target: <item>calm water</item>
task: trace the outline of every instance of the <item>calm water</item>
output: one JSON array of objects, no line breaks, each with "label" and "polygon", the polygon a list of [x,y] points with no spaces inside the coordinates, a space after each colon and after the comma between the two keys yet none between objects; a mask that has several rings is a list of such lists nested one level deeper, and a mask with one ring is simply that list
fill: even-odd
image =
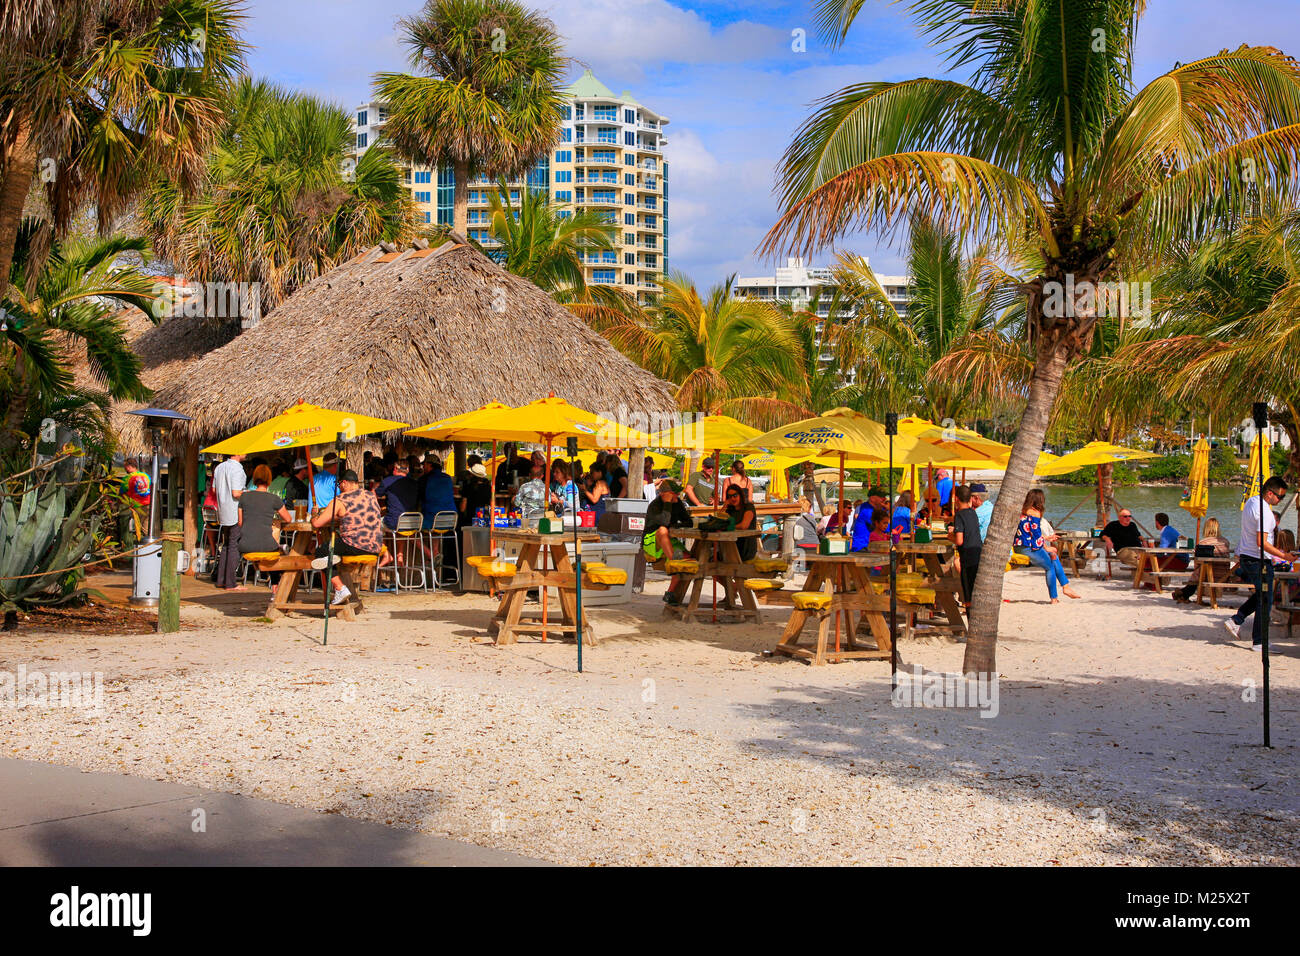
[{"label": "calm water", "polygon": [[[1195,535],[1196,519],[1178,506],[1182,496],[1182,486],[1123,487],[1118,485],[1113,491],[1117,503],[1131,510],[1145,529],[1154,535],[1154,513],[1162,511],[1170,516],[1171,524],[1182,536]],[[1090,530],[1096,517],[1095,487],[1048,485],[1044,487],[1046,495],[1046,516],[1053,526],[1062,530]],[[1219,517],[1223,535],[1235,545],[1240,534],[1240,505],[1243,486],[1211,487],[1207,517]],[[1281,527],[1295,527],[1295,514],[1293,508],[1283,519]],[[1084,501],[1067,521],[1062,519],[1080,501]]]}]

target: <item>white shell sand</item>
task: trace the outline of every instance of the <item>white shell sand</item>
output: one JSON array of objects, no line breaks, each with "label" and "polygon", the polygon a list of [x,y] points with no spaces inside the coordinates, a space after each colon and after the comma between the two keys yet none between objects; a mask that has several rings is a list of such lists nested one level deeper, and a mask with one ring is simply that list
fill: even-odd
[{"label": "white shell sand", "polygon": [[[329,647],[319,646],[320,620],[257,624],[254,598],[239,618],[186,604],[180,636],[117,637],[18,632],[0,635],[0,669],[96,670],[106,675],[103,715],[0,707],[0,754],[209,787],[382,822],[569,864],[1268,864],[1300,862],[1296,742],[1300,694],[1300,650],[1277,626],[1272,699],[1274,751],[1260,748],[1260,698],[1242,690],[1260,678],[1260,657],[1228,642],[1219,622],[1230,612],[1175,605],[1167,596],[1131,592],[1125,582],[1076,582],[1085,599],[1048,606],[1041,575],[1019,570],[1007,578],[1000,648],[1000,714],[984,720],[974,711],[891,707],[887,663],[852,662],[819,668],[762,653],[776,644],[788,611],[766,608],[761,626],[662,622],[659,583],[625,607],[592,611],[601,646],[587,649],[579,676],[571,642],[525,643],[498,649],[483,634],[493,604],[485,596],[379,595],[356,624],[331,623]],[[902,659],[940,672],[960,669],[962,646],[927,637],[903,644]]]}]

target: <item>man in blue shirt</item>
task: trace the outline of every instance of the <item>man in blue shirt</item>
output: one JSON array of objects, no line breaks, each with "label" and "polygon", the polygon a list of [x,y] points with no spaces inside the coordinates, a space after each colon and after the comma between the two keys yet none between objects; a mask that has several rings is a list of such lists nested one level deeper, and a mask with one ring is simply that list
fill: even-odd
[{"label": "man in blue shirt", "polygon": [[977,482],[972,484],[970,488],[972,495],[972,505],[979,523],[979,532],[981,541],[986,539],[993,510],[992,502],[987,499],[987,489],[985,485]]},{"label": "man in blue shirt", "polygon": [[402,514],[422,510],[419,487],[416,481],[409,477],[409,464],[404,460],[397,460],[393,466],[393,473],[378,484],[376,494],[385,508],[384,522],[389,529],[397,529],[398,519]]},{"label": "man in blue shirt", "polygon": [[1160,536],[1158,547],[1163,548],[1177,548],[1180,536],[1179,532],[1170,525],[1170,519],[1168,513],[1155,513],[1155,526]]},{"label": "man in blue shirt", "polygon": [[949,510],[954,483],[951,473],[946,469],[940,468],[936,476],[936,489],[941,510]]},{"label": "man in blue shirt", "polygon": [[432,466],[425,483],[423,507],[425,530],[431,528],[434,516],[440,512],[457,512],[452,478],[444,473],[442,461],[437,455],[429,454],[425,460]]},{"label": "man in blue shirt", "polygon": [[325,454],[322,461],[322,470],[313,477],[311,506],[315,511],[326,507],[331,503],[338,492],[338,455],[332,451]]}]

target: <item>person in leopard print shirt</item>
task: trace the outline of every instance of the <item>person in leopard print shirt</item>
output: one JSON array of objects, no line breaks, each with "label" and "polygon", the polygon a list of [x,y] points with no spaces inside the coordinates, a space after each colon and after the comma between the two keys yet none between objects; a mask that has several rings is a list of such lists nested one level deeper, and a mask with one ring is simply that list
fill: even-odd
[{"label": "person in leopard print shirt", "polygon": [[[355,471],[346,469],[339,477],[339,494],[312,519],[313,526],[320,530],[336,524],[333,552],[336,557],[366,555],[378,555],[382,548],[381,514],[376,496],[362,487]],[[312,566],[315,570],[324,570],[328,564],[329,544],[327,536],[322,535]],[[350,592],[336,574],[332,580],[334,591],[333,604],[341,604],[350,597]]]}]

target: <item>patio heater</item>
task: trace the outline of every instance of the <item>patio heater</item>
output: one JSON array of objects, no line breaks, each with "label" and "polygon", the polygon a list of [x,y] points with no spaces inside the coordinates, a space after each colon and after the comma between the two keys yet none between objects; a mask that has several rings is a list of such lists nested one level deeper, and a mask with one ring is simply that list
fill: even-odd
[{"label": "patio heater", "polygon": [[162,549],[159,534],[159,459],[162,437],[179,421],[191,421],[189,417],[172,410],[152,408],[128,412],[143,418],[150,434],[152,447],[152,460],[150,476],[150,499],[145,540],[139,544],[133,559],[133,586],[130,604],[139,607],[157,607],[161,587]]},{"label": "patio heater", "polygon": [[[897,687],[897,563],[898,555],[895,538],[891,529],[890,538],[889,582],[890,602],[891,662],[891,698]],[[885,431],[889,441],[889,473],[888,481],[889,495],[887,506],[891,511],[890,523],[892,526],[892,510],[894,506],[893,479],[894,455],[894,439],[898,432],[898,414],[891,412],[885,415]]]}]

